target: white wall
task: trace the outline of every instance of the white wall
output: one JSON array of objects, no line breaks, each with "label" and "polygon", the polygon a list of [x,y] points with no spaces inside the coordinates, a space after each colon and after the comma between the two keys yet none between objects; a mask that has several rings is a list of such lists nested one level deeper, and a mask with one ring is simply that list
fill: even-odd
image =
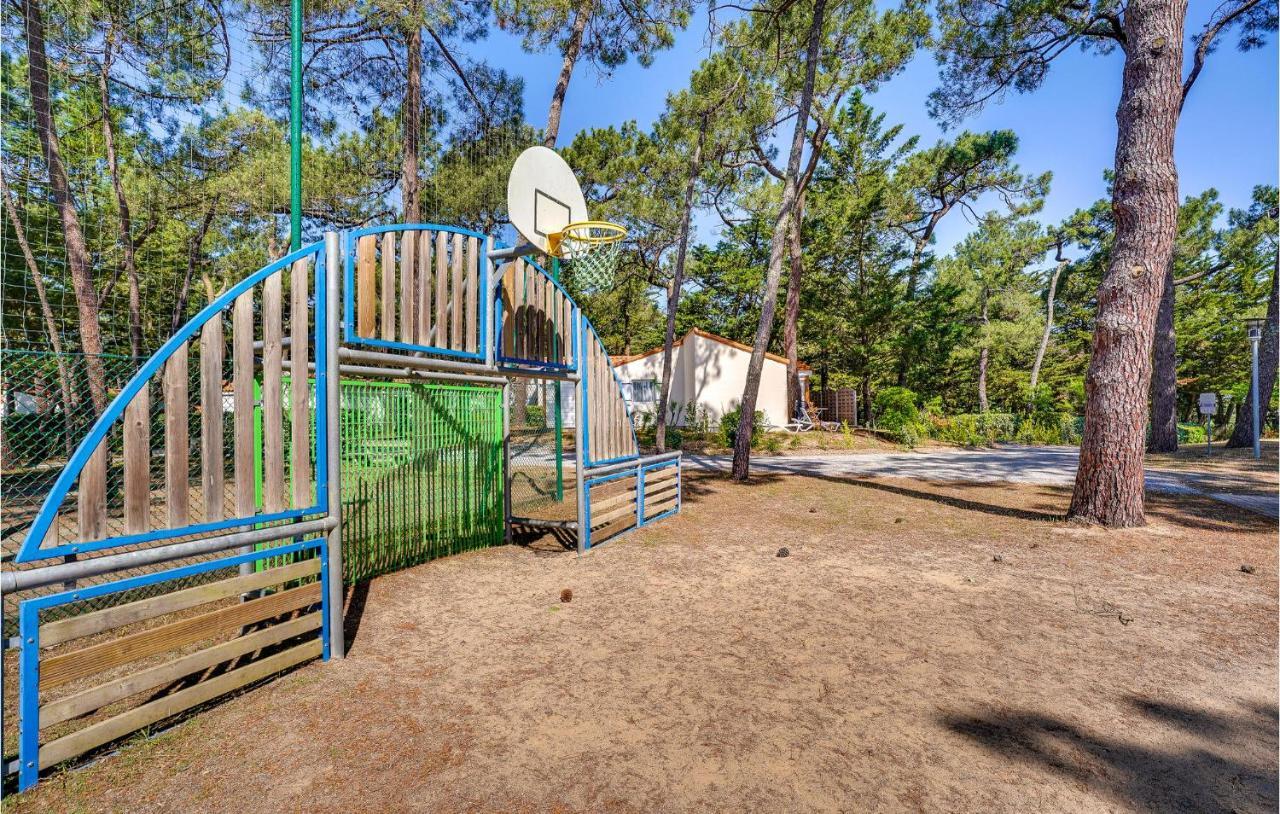
[{"label": "white wall", "polygon": [[[686,336],[681,346],[673,349],[673,374],[670,401],[682,403],[693,401],[708,412],[713,425],[726,413],[740,403],[750,359],[750,352],[693,333]],[[757,406],[764,413],[769,424],[776,427],[785,426],[789,417],[786,401],[786,364],[765,357]],[[647,379],[662,380],[662,353],[656,353],[617,367],[619,377],[624,381]]]}]

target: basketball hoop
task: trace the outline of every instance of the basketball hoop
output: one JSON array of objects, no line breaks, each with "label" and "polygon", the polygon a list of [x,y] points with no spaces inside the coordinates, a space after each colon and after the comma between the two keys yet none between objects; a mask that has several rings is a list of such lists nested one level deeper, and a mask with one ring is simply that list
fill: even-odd
[{"label": "basketball hoop", "polygon": [[621,254],[621,241],[627,236],[627,230],[621,225],[605,221],[582,221],[566,225],[561,231],[549,236],[549,252],[562,259],[578,284],[584,289],[601,290],[612,285]]}]

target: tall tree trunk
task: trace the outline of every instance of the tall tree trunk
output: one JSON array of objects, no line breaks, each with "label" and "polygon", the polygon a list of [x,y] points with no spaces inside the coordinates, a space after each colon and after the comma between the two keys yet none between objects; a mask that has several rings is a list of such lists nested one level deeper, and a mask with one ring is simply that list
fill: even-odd
[{"label": "tall tree trunk", "polygon": [[81,349],[85,355],[84,360],[91,401],[96,413],[101,414],[107,403],[106,381],[101,355],[103,350],[99,320],[98,300],[94,289],[87,248],[60,152],[60,145],[53,118],[49,85],[48,63],[45,48],[43,15],[39,0],[24,0],[24,21],[28,50],[28,80],[36,127],[50,178],[50,189],[63,224],[67,265],[77,303]]},{"label": "tall tree trunk", "polygon": [[421,131],[422,79],[421,53],[422,49],[422,31],[416,26],[409,34],[406,46],[406,71],[407,77],[405,94],[402,105],[402,128],[401,185],[403,220],[408,223],[420,222],[421,216],[419,166],[420,162],[419,149]]},{"label": "tall tree trunk", "polygon": [[555,86],[549,108],[547,126],[544,137],[544,146],[553,150],[556,145],[564,102],[575,65],[580,52],[586,28],[592,13],[592,0],[585,0],[575,11],[572,25],[563,55],[562,67]]},{"label": "tall tree trunk", "polygon": [[667,413],[672,375],[672,360],[678,304],[684,280],[691,216],[698,177],[701,170],[703,143],[706,126],[705,115],[688,167],[689,174],[684,193],[683,206],[677,248],[677,253],[672,282],[668,294],[665,332],[664,336],[662,377],[657,408],[655,439],[658,452],[666,452]]},{"label": "tall tree trunk", "polygon": [[789,244],[790,266],[784,313],[783,339],[784,355],[787,361],[787,410],[792,413],[801,398],[801,388],[798,364],[798,324],[803,273],[803,262],[801,236],[805,203],[805,195],[802,190],[798,195],[791,228],[789,232]]},{"label": "tall tree trunk", "polygon": [[906,387],[908,373],[913,359],[913,346],[915,331],[913,304],[916,300],[920,280],[923,275],[924,253],[940,221],[950,210],[952,204],[948,203],[931,215],[922,232],[914,237],[912,256],[908,271],[905,293],[908,320],[902,335],[901,348],[896,375],[896,386]]},{"label": "tall tree trunk", "polygon": [[[1278,342],[1280,338],[1280,275],[1280,252],[1278,252],[1273,272],[1271,289],[1264,326],[1259,349],[1259,413],[1265,419],[1276,383],[1280,353]],[[1230,447],[1252,447],[1252,392],[1250,391],[1238,406],[1235,427],[1226,446]],[[1260,431],[1263,424],[1260,419]]]},{"label": "tall tree trunk", "polygon": [[103,59],[99,66],[98,77],[99,101],[105,152],[118,212],[119,239],[123,252],[123,258],[128,287],[129,330],[131,355],[136,359],[143,355],[143,332],[140,293],[140,281],[136,261],[135,245],[133,240],[130,209],[121,178],[114,138],[114,128],[111,112],[109,82],[108,74],[111,68],[114,43],[114,32],[108,32],[105,41]]},{"label": "tall tree trunk", "polygon": [[50,349],[54,355],[63,409],[65,453],[69,456],[74,452],[74,440],[71,428],[74,400],[69,373],[60,334],[47,294],[43,279],[26,236],[23,220],[19,215],[17,198],[11,192],[2,174],[0,174],[0,190],[3,194],[3,201],[37,295]]},{"label": "tall tree trunk", "polygon": [[813,15],[806,51],[806,73],[797,113],[796,122],[783,184],[782,196],[772,233],[770,253],[760,318],[750,359],[740,410],[740,425],[735,439],[732,476],[736,481],[745,481],[749,475],[752,429],[765,353],[771,336],[784,254],[787,247],[787,231],[790,227],[799,193],[800,166],[813,97],[826,0],[815,0]]},{"label": "tall tree trunk", "polygon": [[989,410],[989,403],[987,391],[987,375],[989,363],[989,311],[988,292],[983,291],[980,317],[982,326],[982,338],[978,361],[978,377],[977,382],[979,406],[979,411],[986,414]]},{"label": "tall tree trunk", "polygon": [[1151,401],[1149,451],[1159,453],[1175,452],[1178,448],[1177,429],[1176,341],[1174,320],[1175,288],[1173,264],[1171,260],[1167,267],[1156,319],[1152,350],[1153,366],[1150,396]]},{"label": "tall tree trunk", "polygon": [[1062,246],[1058,246],[1057,265],[1050,279],[1047,294],[1046,319],[1044,328],[1032,369],[1030,379],[1030,398],[1034,399],[1041,369],[1048,347],[1054,322],[1056,290],[1060,277],[1068,262],[1062,255]]},{"label": "tall tree trunk", "polygon": [[1145,524],[1143,454],[1153,334],[1165,274],[1172,257],[1178,218],[1178,178],[1174,155],[1174,142],[1180,104],[1186,0],[1129,0],[1123,22],[1127,43],[1121,95],[1117,110],[1118,125],[1112,207],[1116,225],[1114,246],[1097,297],[1097,313],[1086,383],[1085,425],[1069,518],[1118,528]]}]

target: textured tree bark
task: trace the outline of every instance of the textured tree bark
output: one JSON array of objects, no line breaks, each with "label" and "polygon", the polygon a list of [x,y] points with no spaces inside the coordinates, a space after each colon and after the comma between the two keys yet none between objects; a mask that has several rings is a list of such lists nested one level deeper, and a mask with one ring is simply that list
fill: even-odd
[{"label": "textured tree bark", "polygon": [[402,106],[402,158],[401,185],[403,220],[409,224],[421,221],[420,181],[419,174],[419,151],[422,113],[421,72],[422,31],[416,26],[409,34],[406,46],[406,88]]},{"label": "textured tree bark", "polygon": [[1178,216],[1178,179],[1173,150],[1181,98],[1181,75],[1186,4],[1180,0],[1131,0],[1125,9],[1123,24],[1127,43],[1121,95],[1117,110],[1118,125],[1112,207],[1116,225],[1114,247],[1099,290],[1092,354],[1086,377],[1085,425],[1069,518],[1118,528],[1145,524],[1143,454],[1154,325],[1166,270],[1172,258]]},{"label": "textured tree bark", "polygon": [[1056,290],[1061,274],[1069,262],[1062,255],[1061,245],[1059,246],[1056,267],[1050,279],[1047,294],[1046,321],[1031,373],[1030,380],[1030,397],[1033,398],[1039,381],[1039,376],[1049,343],[1054,322]]},{"label": "textured tree bark", "polygon": [[1178,448],[1177,429],[1176,339],[1174,321],[1175,287],[1172,261],[1166,272],[1156,320],[1152,351],[1153,367],[1151,390],[1150,436],[1147,448],[1150,452],[1164,453],[1175,452]]},{"label": "textured tree bark", "polygon": [[80,342],[83,353],[90,398],[96,413],[101,414],[107,403],[105,376],[101,355],[103,351],[99,321],[98,299],[94,289],[86,243],[60,153],[60,144],[53,117],[50,97],[48,65],[45,47],[43,13],[38,0],[25,0],[23,8],[29,61],[28,80],[36,126],[50,179],[50,189],[63,224],[67,264],[78,309]]},{"label": "textured tree bark", "polygon": [[989,350],[987,332],[989,324],[989,311],[988,292],[984,289],[982,296],[981,312],[980,316],[983,332],[983,336],[978,359],[978,374],[977,383],[979,406],[979,412],[984,413],[989,412],[989,403],[987,391],[987,375],[989,363]]},{"label": "textured tree bark", "polygon": [[128,288],[129,329],[131,354],[135,358],[141,357],[143,352],[143,332],[140,297],[140,281],[136,262],[135,245],[132,233],[131,212],[120,175],[114,137],[114,129],[111,114],[109,82],[108,75],[111,68],[114,33],[109,31],[105,42],[103,58],[99,66],[98,80],[100,111],[105,152],[112,185],[116,200],[120,239]]},{"label": "textured tree bark", "polygon": [[732,474],[734,480],[745,481],[749,475],[752,428],[765,353],[771,335],[784,254],[787,248],[787,234],[797,201],[802,153],[812,104],[821,33],[823,28],[826,0],[815,0],[813,15],[806,51],[806,73],[798,108],[783,186],[782,197],[772,233],[770,255],[760,316],[741,402],[739,430],[735,438]]},{"label": "textured tree bark", "polygon": [[803,273],[803,261],[801,241],[801,232],[805,202],[805,196],[802,190],[798,196],[789,236],[789,249],[790,265],[784,313],[783,341],[784,355],[787,361],[787,409],[792,412],[801,397],[801,389],[798,365],[798,324]]},{"label": "textured tree bark", "polygon": [[592,12],[590,3],[583,3],[575,12],[573,23],[563,56],[562,66],[549,107],[547,128],[544,137],[544,147],[555,149],[564,101],[574,68],[581,49],[583,37]]},{"label": "textured tree bark", "polygon": [[655,442],[659,454],[666,451],[667,414],[672,374],[672,358],[678,305],[684,278],[691,217],[697,181],[701,168],[703,142],[706,126],[706,117],[704,116],[689,166],[689,174],[684,192],[683,207],[677,247],[677,255],[671,284],[668,294],[667,309],[663,351],[662,377],[656,419]]},{"label": "textured tree bark", "polygon": [[[1280,350],[1278,343],[1280,339],[1280,272],[1280,253],[1273,271],[1271,289],[1259,350],[1259,412],[1265,418],[1276,385]],[[1235,427],[1226,446],[1235,448],[1252,446],[1252,391],[1238,406]]]}]

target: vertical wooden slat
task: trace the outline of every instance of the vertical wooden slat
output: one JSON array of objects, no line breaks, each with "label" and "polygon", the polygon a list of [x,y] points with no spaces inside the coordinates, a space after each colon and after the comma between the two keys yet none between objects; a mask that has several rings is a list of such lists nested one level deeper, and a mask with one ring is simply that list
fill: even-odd
[{"label": "vertical wooden slat", "polygon": [[310,389],[308,373],[310,332],[308,300],[309,282],[309,259],[303,258],[293,264],[291,281],[292,301],[290,316],[291,343],[290,348],[291,371],[290,382],[292,478],[292,500],[294,508],[304,508],[314,503],[311,488]]},{"label": "vertical wooden slat", "polygon": [[436,347],[447,348],[447,324],[448,270],[448,246],[446,233],[441,232],[436,235],[435,254],[435,300],[434,319],[432,329],[432,345]]},{"label": "vertical wooden slat", "polygon": [[467,237],[465,318],[466,328],[466,350],[475,353],[478,349],[477,339],[478,335],[478,321],[480,317],[480,306],[477,300],[478,280],[481,263],[486,261],[480,254],[480,245],[478,239],[474,237]]},{"label": "vertical wooden slat", "polygon": [[522,260],[520,264],[519,303],[517,314],[518,335],[517,342],[517,356],[522,359],[529,359],[529,315],[530,285],[532,269],[529,263]]},{"label": "vertical wooden slat", "polygon": [[206,522],[224,519],[224,465],[222,381],[224,350],[222,315],[218,313],[202,326],[200,354],[201,388],[201,457],[202,491],[204,503],[204,518]]},{"label": "vertical wooden slat", "polygon": [[463,235],[454,232],[452,244],[451,269],[452,273],[451,296],[450,304],[451,308],[449,348],[462,351],[465,347],[462,335],[462,315],[464,288],[465,284],[464,279]]},{"label": "vertical wooden slat", "polygon": [[572,308],[569,298],[560,291],[561,309],[562,307],[561,328],[562,343],[561,360],[565,365],[572,361],[573,346],[572,327]]},{"label": "vertical wooden slat", "polygon": [[383,233],[381,251],[381,336],[383,340],[391,341],[395,339],[396,304],[395,299],[396,284],[395,277],[395,232],[388,231]]},{"label": "vertical wooden slat", "polygon": [[540,359],[544,361],[552,361],[553,336],[555,328],[555,323],[553,319],[552,296],[554,288],[549,278],[540,274],[540,283],[542,294],[540,301],[540,306],[542,311],[540,319],[543,327],[542,352]]},{"label": "vertical wooden slat", "polygon": [[357,336],[373,338],[376,334],[376,295],[375,284],[377,239],[375,235],[365,235],[359,238],[357,246],[356,283],[357,305]]},{"label": "vertical wooden slat", "polygon": [[149,411],[150,407],[149,387],[145,385],[126,407],[124,413],[123,431],[125,532],[130,535],[147,532],[149,523],[150,463]]},{"label": "vertical wooden slat", "polygon": [[[263,282],[263,364],[262,387],[263,445],[263,485],[262,489],[263,507],[266,512],[279,512],[285,509],[283,434],[282,325],[282,272],[275,272]],[[306,375],[304,368],[298,375]]]},{"label": "vertical wooden slat", "polygon": [[531,270],[531,289],[532,294],[530,311],[531,323],[530,337],[531,341],[530,354],[529,359],[540,361],[544,359],[543,350],[545,327],[545,310],[543,306],[544,293],[543,276],[535,270]]},{"label": "vertical wooden slat", "polygon": [[433,331],[431,303],[433,288],[433,278],[431,273],[432,243],[432,232],[422,231],[419,236],[417,295],[417,344],[431,346]]},{"label": "vertical wooden slat", "polygon": [[253,293],[250,289],[235,300],[233,320],[233,441],[234,447],[233,468],[235,483],[235,510],[239,518],[255,514],[253,413],[253,376],[254,372],[253,349],[254,334],[253,313]]},{"label": "vertical wooden slat", "polygon": [[77,515],[79,538],[83,541],[92,541],[102,539],[106,536],[106,486],[108,462],[108,454],[105,439],[86,462],[79,476],[77,500]]},{"label": "vertical wooden slat", "polygon": [[190,467],[188,411],[189,363],[188,344],[184,341],[166,362],[164,372],[165,452],[165,474],[167,522],[169,528],[181,528],[189,523],[189,485]]},{"label": "vertical wooden slat", "polygon": [[502,303],[503,316],[502,321],[502,352],[504,356],[513,356],[515,346],[515,329],[516,263],[509,263],[502,268],[502,284],[503,288]]},{"label": "vertical wooden slat", "polygon": [[400,261],[400,338],[402,342],[414,343],[416,335],[416,300],[417,296],[415,266],[416,247],[418,242],[417,231],[404,231],[401,236]]}]

